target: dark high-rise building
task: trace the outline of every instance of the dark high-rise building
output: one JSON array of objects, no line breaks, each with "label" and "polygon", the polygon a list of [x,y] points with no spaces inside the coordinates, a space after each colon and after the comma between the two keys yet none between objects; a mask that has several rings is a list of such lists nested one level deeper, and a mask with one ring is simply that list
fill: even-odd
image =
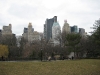
[{"label": "dark high-rise building", "polygon": [[28,28],[24,28],[24,33],[27,33],[28,32]]},{"label": "dark high-rise building", "polygon": [[57,16],[54,16],[54,17],[50,19],[46,19],[44,26],[44,37],[46,40],[50,40],[48,39],[52,38],[52,27],[55,19],[56,22],[57,20]]},{"label": "dark high-rise building", "polygon": [[82,36],[83,35],[85,34],[85,29],[83,28],[79,28],[79,32]]},{"label": "dark high-rise building", "polygon": [[[27,33],[28,32],[28,28],[24,28],[24,33]],[[34,28],[32,28],[32,33],[34,30]]]},{"label": "dark high-rise building", "polygon": [[78,28],[75,24],[74,26],[71,26],[71,32],[78,33]]}]

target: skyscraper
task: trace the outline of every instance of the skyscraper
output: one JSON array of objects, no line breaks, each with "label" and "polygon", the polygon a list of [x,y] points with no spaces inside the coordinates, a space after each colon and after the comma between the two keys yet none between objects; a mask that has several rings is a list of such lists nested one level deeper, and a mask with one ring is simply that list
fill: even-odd
[{"label": "skyscraper", "polygon": [[41,40],[41,38],[39,32],[35,31],[34,32],[34,28],[32,28],[32,23],[29,23],[28,28],[24,28],[24,33],[22,35],[23,38],[29,42],[32,43],[35,41],[37,41]]},{"label": "skyscraper", "polygon": [[79,34],[83,37],[81,38],[86,38],[87,36],[87,35],[84,28],[79,28]]},{"label": "skyscraper", "polygon": [[57,16],[54,16],[54,17],[50,19],[46,19],[44,26],[44,37],[47,41],[51,40],[49,39],[52,38],[52,27],[54,22],[54,18],[56,22],[57,20]]},{"label": "skyscraper", "polygon": [[12,25],[10,23],[9,26],[3,26],[2,35],[12,35]]},{"label": "skyscraper", "polygon": [[78,32],[78,28],[75,24],[74,26],[71,26],[71,32],[74,33],[78,33],[79,31]]},{"label": "skyscraper", "polygon": [[70,33],[71,31],[69,24],[68,25],[67,20],[65,20],[64,23],[62,30],[62,33]]},{"label": "skyscraper", "polygon": [[82,35],[86,34],[85,33],[85,29],[81,28],[79,28],[79,33]]},{"label": "skyscraper", "polygon": [[58,22],[57,21],[56,17],[54,17],[54,22],[52,28],[52,38],[54,45],[54,46],[62,44],[61,43],[61,28]]}]

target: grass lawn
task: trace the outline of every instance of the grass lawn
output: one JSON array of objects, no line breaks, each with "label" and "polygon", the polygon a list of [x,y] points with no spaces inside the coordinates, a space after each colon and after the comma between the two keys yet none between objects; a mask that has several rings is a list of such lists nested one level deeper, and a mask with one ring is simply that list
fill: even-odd
[{"label": "grass lawn", "polygon": [[42,62],[38,61],[40,62],[29,61],[25,61],[27,62],[24,61],[18,62],[0,62],[0,75],[100,75],[100,60],[98,59],[84,59],[80,60],[70,60],[58,61]]}]

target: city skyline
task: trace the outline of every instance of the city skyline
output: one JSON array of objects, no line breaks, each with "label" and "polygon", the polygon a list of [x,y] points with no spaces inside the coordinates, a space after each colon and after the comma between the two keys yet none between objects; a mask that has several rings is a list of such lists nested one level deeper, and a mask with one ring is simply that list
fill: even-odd
[{"label": "city skyline", "polygon": [[67,20],[67,22],[68,22],[70,26],[77,25],[79,29],[80,28],[84,28],[86,32],[89,32],[93,30],[89,28],[92,27],[96,19],[97,21],[100,17],[99,18],[100,12],[100,6],[99,4],[100,0],[83,0],[85,1],[79,0],[58,0],[60,1],[56,0],[20,0],[22,1],[18,0],[15,1],[11,0],[2,0],[4,1],[0,1],[0,28],[1,30],[4,25],[8,26],[10,22],[12,25],[12,31],[13,33],[18,35],[22,35],[24,27],[27,27],[30,21],[32,23],[34,30],[39,32],[43,32],[43,27],[45,23],[45,21],[47,18],[49,19],[53,17],[53,16],[57,16],[58,17],[58,21],[61,27],[61,30],[64,24],[64,20],[68,19]]}]

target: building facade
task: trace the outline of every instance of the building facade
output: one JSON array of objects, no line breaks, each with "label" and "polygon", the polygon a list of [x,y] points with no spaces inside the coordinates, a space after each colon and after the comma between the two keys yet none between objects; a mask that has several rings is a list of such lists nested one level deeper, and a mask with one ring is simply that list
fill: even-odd
[{"label": "building facade", "polygon": [[28,28],[24,28],[24,30],[22,36],[24,39],[31,43],[32,42],[41,40],[41,38],[39,32],[33,30],[35,29],[32,28],[32,24],[30,23],[29,22]]},{"label": "building facade", "polygon": [[87,38],[87,33],[86,33],[84,28],[79,28],[79,33],[82,37],[83,38]]},{"label": "building facade", "polygon": [[9,26],[3,26],[2,35],[12,35],[12,25],[10,23]]},{"label": "building facade", "polygon": [[56,19],[57,21],[57,16],[54,16],[53,18],[49,19],[46,19],[44,26],[44,40],[45,38],[48,42],[50,39],[51,37],[52,39],[52,27],[54,22],[54,17]]},{"label": "building facade", "polygon": [[65,19],[64,24],[62,28],[62,33],[66,32],[64,33],[70,33],[71,31],[69,24],[67,23],[67,19],[66,21]]},{"label": "building facade", "polygon": [[71,26],[71,32],[74,33],[78,33],[79,31],[77,26],[75,25],[73,26]]},{"label": "building facade", "polygon": [[7,26],[3,26],[2,30],[0,30],[0,40],[1,38],[0,42],[7,45],[9,44],[10,45],[16,45],[16,35],[12,33],[12,25],[10,24]]},{"label": "building facade", "polygon": [[61,28],[58,22],[57,21],[56,17],[55,16],[54,21],[52,28],[52,38],[54,46],[62,44],[61,43]]},{"label": "building facade", "polygon": [[22,36],[16,36],[16,39],[17,47],[20,47],[21,46],[20,43]]},{"label": "building facade", "polygon": [[81,28],[79,28],[79,31],[80,35],[84,35],[85,33],[85,29]]}]

